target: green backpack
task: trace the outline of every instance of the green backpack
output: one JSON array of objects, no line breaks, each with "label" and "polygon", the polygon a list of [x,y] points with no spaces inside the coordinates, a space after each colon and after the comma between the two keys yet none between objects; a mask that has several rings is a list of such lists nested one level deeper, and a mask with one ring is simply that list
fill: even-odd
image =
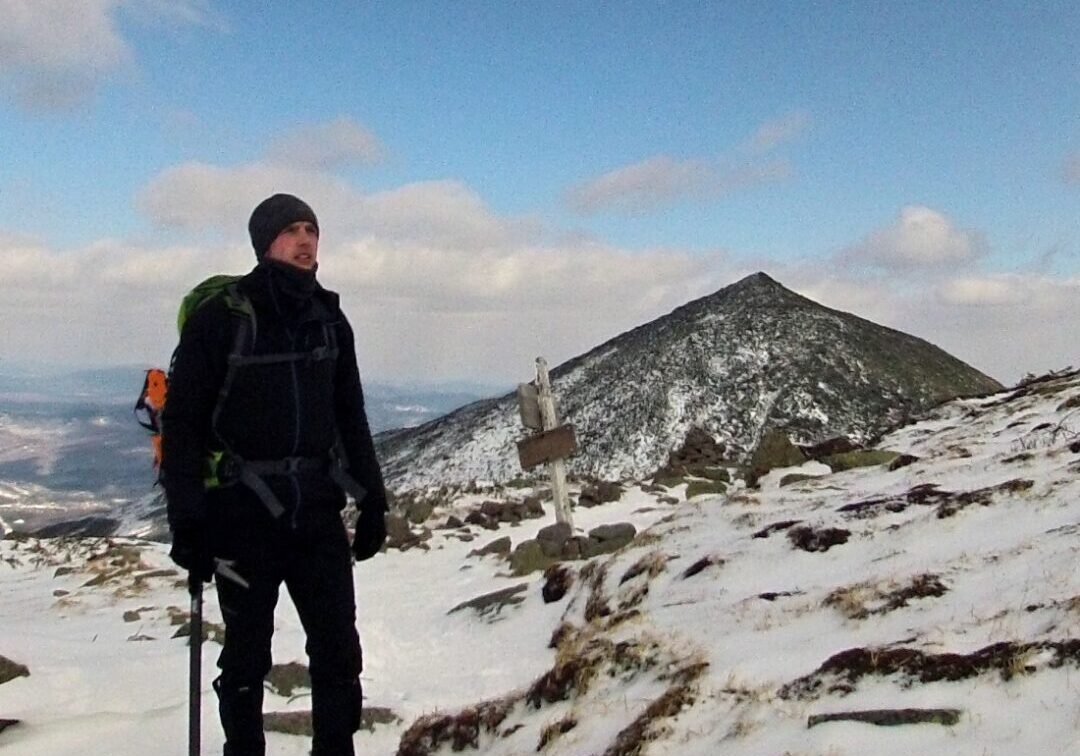
[{"label": "green backpack", "polygon": [[177,318],[178,332],[182,333],[184,325],[192,313],[208,301],[219,294],[224,294],[226,303],[230,310],[245,315],[254,321],[254,311],[248,299],[240,293],[236,284],[243,276],[220,274],[211,277],[201,282],[185,295],[180,305]]},{"label": "green backpack", "polygon": [[332,329],[326,329],[326,346],[307,352],[252,356],[248,354],[248,349],[255,341],[257,324],[255,311],[249,299],[239,290],[237,283],[242,276],[219,274],[206,279],[194,287],[182,300],[177,317],[178,330],[182,333],[185,324],[193,313],[217,295],[224,296],[227,308],[239,317],[225,377],[211,420],[211,428],[225,450],[210,452],[205,471],[204,484],[208,490],[223,485],[221,477],[223,463],[228,466],[229,477],[235,478],[254,492],[275,518],[280,517],[284,509],[271,490],[262,479],[261,475],[294,473],[305,468],[322,469],[330,461],[328,472],[333,480],[359,503],[365,496],[365,489],[348,474],[344,453],[339,438],[326,459],[293,458],[267,461],[244,461],[234,453],[216,431],[217,421],[238,369],[245,364],[265,364],[272,361],[291,361],[315,359],[337,359],[338,350]]}]

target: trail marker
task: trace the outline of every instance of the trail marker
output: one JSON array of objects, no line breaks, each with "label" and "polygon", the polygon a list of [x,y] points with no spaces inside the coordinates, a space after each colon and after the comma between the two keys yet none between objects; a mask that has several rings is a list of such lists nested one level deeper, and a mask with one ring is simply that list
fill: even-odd
[{"label": "trail marker", "polygon": [[565,522],[573,527],[566,484],[565,458],[578,449],[573,425],[559,425],[546,360],[539,356],[536,361],[536,381],[532,384],[520,384],[518,388],[519,411],[525,428],[539,432],[517,443],[522,468],[528,470],[540,464],[546,464],[549,472],[557,522]]}]

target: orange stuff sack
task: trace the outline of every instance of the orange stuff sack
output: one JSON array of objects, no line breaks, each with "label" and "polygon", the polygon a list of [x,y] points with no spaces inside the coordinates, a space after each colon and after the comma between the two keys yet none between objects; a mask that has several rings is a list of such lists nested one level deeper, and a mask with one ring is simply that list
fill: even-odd
[{"label": "orange stuff sack", "polygon": [[159,368],[153,368],[146,371],[146,375],[143,387],[135,405],[134,410],[137,421],[145,428],[151,432],[151,443],[153,451],[153,463],[155,468],[160,468],[162,456],[161,437],[161,415],[164,409],[167,395],[168,385],[167,374]]}]

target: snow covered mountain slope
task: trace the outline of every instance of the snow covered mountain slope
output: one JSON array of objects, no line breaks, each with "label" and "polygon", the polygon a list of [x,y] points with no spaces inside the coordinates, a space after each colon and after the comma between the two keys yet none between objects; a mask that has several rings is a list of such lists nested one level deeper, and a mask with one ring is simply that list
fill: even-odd
[{"label": "snow covered mountain slope", "polygon": [[[427,546],[391,551],[355,567],[369,727],[356,735],[357,753],[422,756],[463,751],[487,754],[753,756],[841,756],[935,754],[986,756],[1077,753],[1080,719],[1080,372],[1071,372],[988,397],[954,401],[884,438],[880,445],[918,458],[906,466],[854,469],[779,488],[763,478],[764,489],[683,500],[682,487],[655,494],[633,486],[616,502],[574,512],[579,529],[622,520],[638,525],[638,538],[613,555],[564,564],[547,575],[513,576],[502,558],[470,553],[500,535],[521,543],[545,523],[533,519],[489,533],[476,527],[442,529],[445,519],[481,504],[490,492],[456,498],[430,518]],[[185,747],[187,646],[173,635],[183,621],[186,594],[161,545],[123,539],[0,539],[0,654],[28,671],[0,659],[0,750],[12,756],[178,753]],[[275,661],[303,661],[303,633],[287,599],[278,610]],[[204,749],[221,749],[210,683],[217,646],[211,639],[204,652]],[[273,684],[266,710],[299,714],[310,705],[306,692]],[[268,752],[288,756],[307,754],[307,739],[271,731]],[[827,719],[850,712],[885,725]],[[212,591],[207,594],[207,619],[221,622]],[[483,595],[476,609],[456,607]],[[2,719],[22,720],[4,730]]]},{"label": "snow covered mountain slope", "polygon": [[[581,451],[569,464],[578,473],[613,479],[647,476],[657,469],[695,426],[704,429],[725,445],[734,460],[744,459],[767,428],[780,428],[801,443],[843,435],[861,442],[904,419],[949,398],[998,390],[1001,385],[923,340],[821,306],[790,291],[763,273],[758,273],[619,336],[551,371],[562,418],[575,424]],[[514,394],[473,404],[419,427],[379,436],[378,447],[388,481],[397,491],[475,479],[505,481],[520,474],[514,442],[522,436]]]},{"label": "snow covered mountain slope", "polygon": [[[612,558],[572,570],[548,670],[498,697],[422,718],[404,735],[398,756],[448,753],[455,739],[487,754],[755,754],[1077,754],[1080,727],[1080,373],[1071,373],[1006,394],[950,403],[925,420],[888,436],[881,445],[919,458],[893,471],[880,466],[830,475],[792,487],[691,500]],[[534,619],[540,617],[541,600],[532,593]]]}]

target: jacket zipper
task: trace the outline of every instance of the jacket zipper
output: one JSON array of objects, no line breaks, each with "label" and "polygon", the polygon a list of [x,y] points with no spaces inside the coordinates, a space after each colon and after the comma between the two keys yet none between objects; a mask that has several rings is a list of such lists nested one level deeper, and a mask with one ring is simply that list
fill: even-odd
[{"label": "jacket zipper", "polygon": [[[299,391],[299,383],[296,362],[291,360],[290,367],[293,386],[294,410],[294,440],[290,457],[296,457],[299,449],[301,418],[301,411]],[[296,530],[298,523],[298,518],[302,503],[302,496],[296,473],[290,476],[293,487],[295,503],[292,514],[291,521],[292,528]],[[297,332],[289,330],[293,352],[297,352]]]}]

